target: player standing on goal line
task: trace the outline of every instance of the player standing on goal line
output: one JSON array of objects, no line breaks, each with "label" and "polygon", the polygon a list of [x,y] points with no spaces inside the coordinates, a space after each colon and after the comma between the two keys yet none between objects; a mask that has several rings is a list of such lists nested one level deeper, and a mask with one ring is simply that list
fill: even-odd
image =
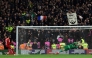
[{"label": "player standing on goal line", "polygon": [[67,51],[71,49],[77,49],[80,43],[80,40],[79,42],[75,42],[71,44],[64,46],[65,47],[61,49],[60,52]]},{"label": "player standing on goal line", "polygon": [[14,55],[15,54],[14,50],[14,46],[10,41],[10,40],[9,36],[5,38],[5,44],[8,49],[8,50],[7,54],[10,55]]}]

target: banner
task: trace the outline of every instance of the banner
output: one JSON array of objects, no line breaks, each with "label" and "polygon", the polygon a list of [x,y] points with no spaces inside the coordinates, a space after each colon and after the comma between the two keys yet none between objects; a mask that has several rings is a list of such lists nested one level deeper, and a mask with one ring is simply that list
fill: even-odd
[{"label": "banner", "polygon": [[38,49],[34,50],[30,50],[32,51],[28,50],[21,50],[21,55],[25,55],[32,54],[69,54],[69,51],[60,52],[60,49],[53,50],[49,49],[45,50],[46,49],[40,50],[41,49]]},{"label": "banner", "polygon": [[86,54],[92,54],[92,49],[88,49],[87,51],[86,49]]},{"label": "banner", "polygon": [[76,49],[72,50],[69,50],[69,54],[86,54],[86,51],[82,49]]},{"label": "banner", "polygon": [[82,49],[77,49],[66,51],[60,52],[60,49],[53,50],[51,49],[43,50],[37,49],[35,50],[30,50],[32,51],[28,50],[21,50],[21,53],[22,55],[26,54],[24,55],[33,54],[58,54],[56,53],[61,54],[86,54],[86,51]]},{"label": "banner", "polygon": [[[53,49],[46,49],[48,50],[42,49],[36,49],[34,50],[19,50],[20,53],[18,53],[22,55],[35,54],[92,54],[92,49],[85,50],[81,49],[75,49],[67,51],[60,52],[61,49],[51,50]],[[0,50],[0,55],[7,55],[8,50]]]},{"label": "banner", "polygon": [[61,49],[58,49],[54,50],[48,49],[47,52],[47,54],[58,54],[56,53],[61,54],[69,54],[69,51],[66,51],[60,52]]},{"label": "banner", "polygon": [[77,25],[78,24],[77,17],[76,13],[67,13],[67,16],[69,25]]},{"label": "banner", "polygon": [[0,55],[7,55],[8,50],[0,50]]},{"label": "banner", "polygon": [[46,54],[46,50],[37,49],[35,50],[21,50],[21,54],[23,55],[34,54]]},{"label": "banner", "polygon": [[0,51],[0,55],[3,55],[2,51],[1,53]]}]

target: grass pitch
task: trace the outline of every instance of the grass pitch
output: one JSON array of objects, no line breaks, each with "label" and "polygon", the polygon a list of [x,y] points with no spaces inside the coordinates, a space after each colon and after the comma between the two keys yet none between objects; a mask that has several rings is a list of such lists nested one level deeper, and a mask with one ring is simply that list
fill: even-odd
[{"label": "grass pitch", "polygon": [[0,55],[0,58],[92,58],[92,55]]}]

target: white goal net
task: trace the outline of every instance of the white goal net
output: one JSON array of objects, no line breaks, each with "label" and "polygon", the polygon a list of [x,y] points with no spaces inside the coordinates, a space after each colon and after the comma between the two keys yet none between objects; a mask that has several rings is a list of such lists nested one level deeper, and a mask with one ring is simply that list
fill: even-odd
[{"label": "white goal net", "polygon": [[[20,53],[25,54],[30,54],[30,51],[33,49],[51,49],[51,45],[52,43],[59,44],[61,42],[65,42],[67,44],[70,42],[68,41],[69,39],[73,41],[72,42],[78,41],[82,38],[87,42],[91,43],[87,40],[89,38],[90,40],[91,36],[92,26],[17,26],[16,29],[16,54],[22,54]],[[45,44],[46,41],[50,42],[49,46],[48,48]],[[30,42],[31,45],[29,45]],[[57,49],[59,49],[58,47]]]}]

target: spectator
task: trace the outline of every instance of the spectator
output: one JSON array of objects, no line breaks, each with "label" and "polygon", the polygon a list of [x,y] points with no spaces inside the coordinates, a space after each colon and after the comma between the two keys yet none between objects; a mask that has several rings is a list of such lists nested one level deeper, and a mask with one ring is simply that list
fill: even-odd
[{"label": "spectator", "polygon": [[32,49],[38,49],[37,43],[35,41],[32,46]]},{"label": "spectator", "polygon": [[[11,34],[11,38],[15,41],[16,35],[15,36],[16,32],[15,34],[16,28],[16,26],[68,26],[68,22],[66,13],[69,12],[75,12],[77,13],[78,21],[79,25],[83,26],[84,25],[92,25],[92,1],[90,0],[75,0],[77,1],[73,0],[0,0],[0,29],[1,33],[0,34],[2,39],[4,39],[5,36],[8,35],[10,36]],[[57,32],[49,32],[53,34],[50,34],[48,33],[45,31],[37,33],[37,31],[33,32],[35,33],[31,32],[36,35],[34,37],[32,35],[32,34],[28,34],[28,38],[27,36],[28,39],[31,38],[33,42],[35,40],[32,38],[36,37],[37,38],[39,39],[36,39],[36,41],[41,41],[41,43],[42,45],[45,40],[43,40],[45,36],[45,35],[42,35],[46,32],[46,35],[47,38],[48,36],[51,41],[50,37],[55,40],[56,42],[55,38],[56,38],[58,34],[55,34],[59,32],[55,31]],[[25,38],[26,31],[22,31],[24,32],[20,32],[19,37],[20,38],[22,38],[18,40],[21,41],[26,42],[27,40],[25,41],[23,41],[23,38]],[[43,21],[39,21],[37,20],[37,16],[42,16],[40,15],[45,16],[47,16],[47,19]],[[78,37],[80,37],[77,32],[73,32],[75,33],[71,36],[74,38],[79,39],[77,40],[81,39]],[[82,35],[86,38],[88,38],[84,36],[86,35]],[[76,36],[76,37],[73,36],[77,35]],[[63,35],[64,37],[64,34]]]},{"label": "spectator", "polygon": [[0,40],[0,50],[4,50],[4,46],[2,42]]},{"label": "spectator", "polygon": [[62,34],[58,35],[57,38],[58,42],[62,42],[62,41],[64,37]]}]

